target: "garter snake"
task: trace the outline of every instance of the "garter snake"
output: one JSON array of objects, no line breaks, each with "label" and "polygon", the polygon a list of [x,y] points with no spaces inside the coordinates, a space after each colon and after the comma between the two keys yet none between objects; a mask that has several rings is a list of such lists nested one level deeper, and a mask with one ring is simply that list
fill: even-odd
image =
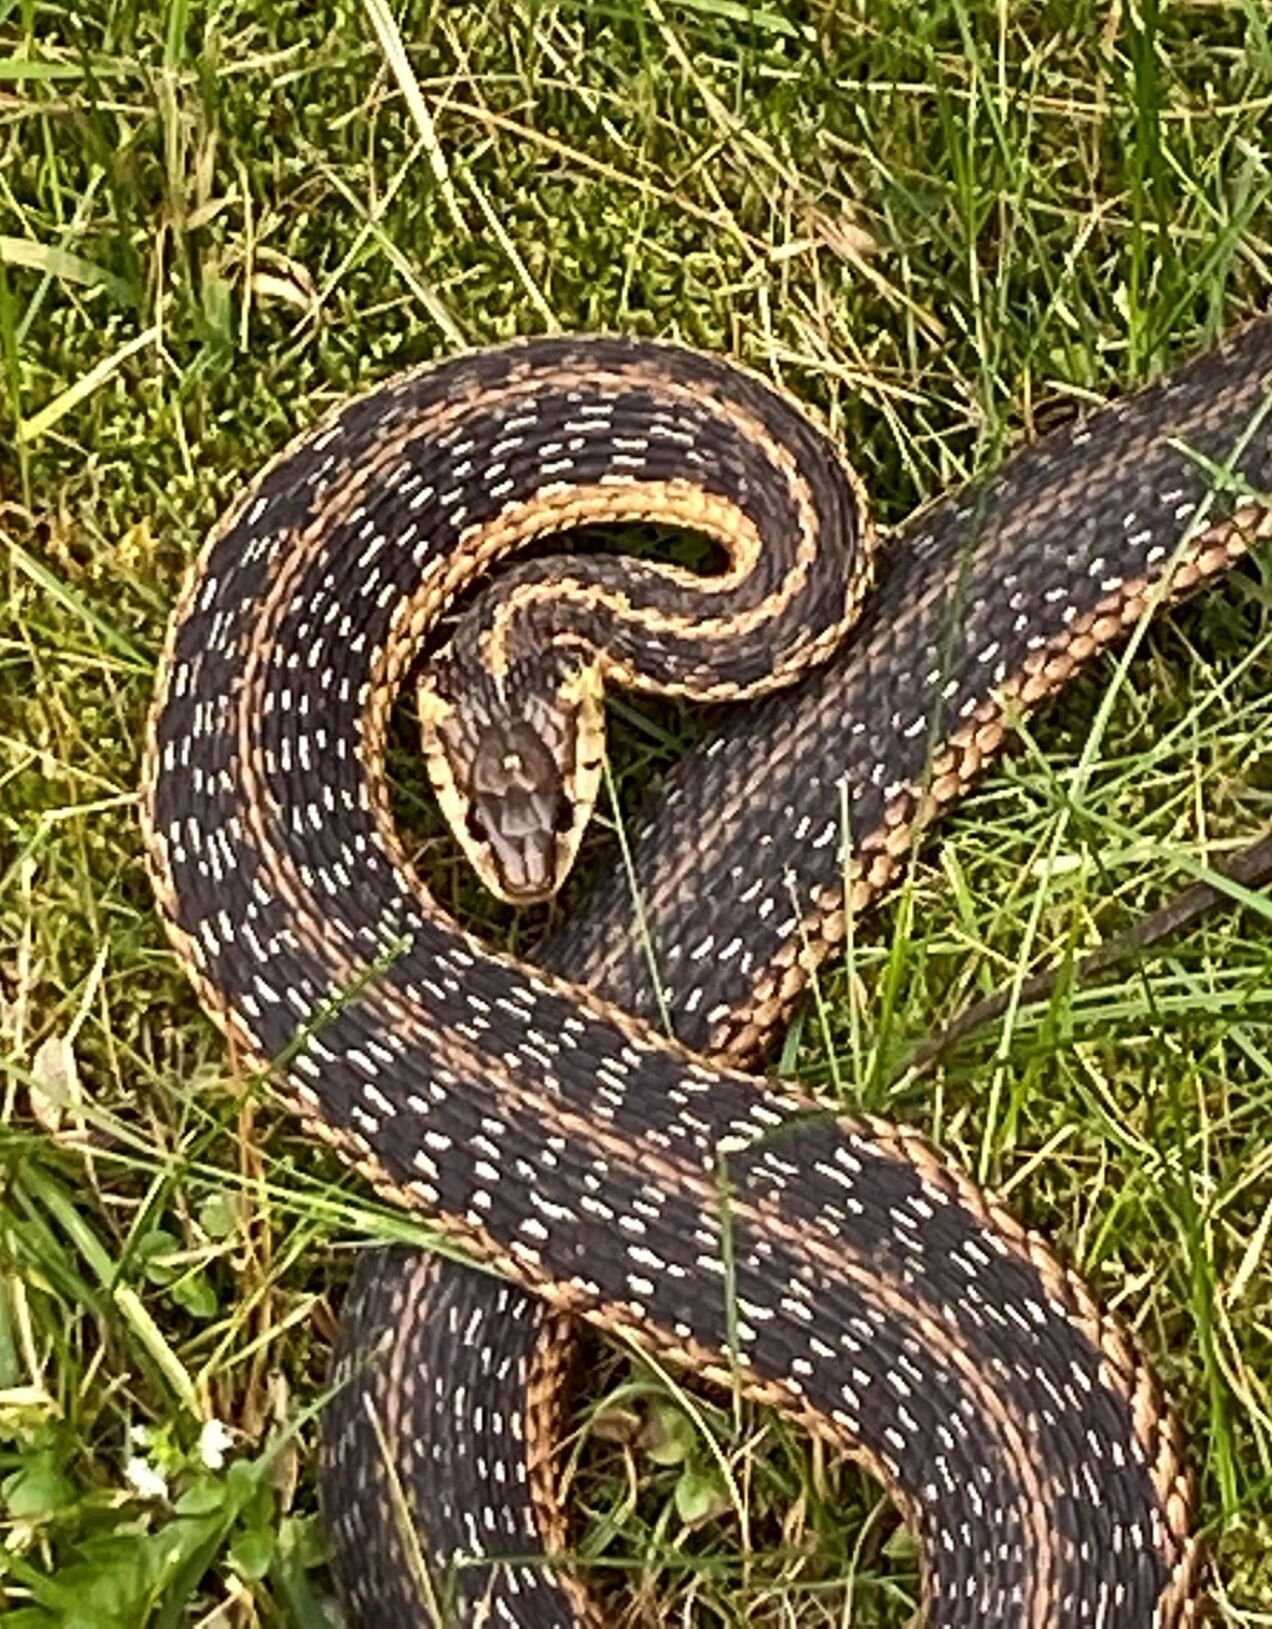
[{"label": "garter snake", "polygon": [[[751,533],[795,527],[781,580],[833,511],[842,532],[854,488],[808,426],[757,385],[690,353],[611,341],[561,339],[480,354],[393,382],[346,406],[270,466],[209,541],[174,614],[152,721],[145,784],[147,850],[166,925],[206,1004],[314,1130],[385,1192],[437,1220],[467,1251],[552,1305],[778,1408],[865,1463],[891,1490],[921,1540],[930,1623],[1176,1625],[1195,1615],[1196,1551],[1177,1433],[1144,1364],[1071,1273],[920,1138],[872,1119],[851,1119],[699,1059],[594,992],[620,986],[629,949],[607,938],[604,904],[561,953],[595,988],[571,986],[483,949],[444,917],[404,864],[378,766],[388,707],[423,636],[473,568],[537,532],[609,512],[708,524],[730,548],[735,576]],[[728,724],[699,775],[681,778],[644,848],[655,944],[683,1041],[739,1061],[760,1048],[817,959],[893,875],[922,823],[960,793],[998,749],[1013,710],[1041,699],[1160,600],[1226,567],[1270,528],[1267,504],[1208,484],[1178,439],[1261,488],[1272,470],[1267,432],[1240,439],[1272,375],[1272,326],[1260,323],[1156,388],[1018,457],[996,480],[914,522],[840,658]],[[810,628],[816,654],[860,595],[865,573],[852,551],[831,605]],[[707,880],[686,897],[698,811],[711,811]],[[491,1510],[467,1510],[443,1487],[437,1499],[472,1537]],[[844,887],[841,785],[850,797],[855,879]],[[795,592],[757,582],[739,612]],[[501,1600],[486,1608],[506,1621],[548,1622]],[[388,1516],[381,1505],[344,1521],[346,1535]],[[588,749],[565,754],[566,774],[584,773]],[[366,1489],[376,1481],[365,1460],[345,1467]],[[639,972],[626,981],[632,1007],[646,1004]],[[696,491],[720,506],[690,513]]]}]

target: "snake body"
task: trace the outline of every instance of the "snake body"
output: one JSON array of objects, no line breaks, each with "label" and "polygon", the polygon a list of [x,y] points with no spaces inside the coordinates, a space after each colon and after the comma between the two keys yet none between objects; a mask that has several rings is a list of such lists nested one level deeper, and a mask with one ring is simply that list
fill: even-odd
[{"label": "snake body", "polygon": [[[732,422],[724,373],[686,353],[596,341],[555,341],[470,357],[388,385],[349,405],[270,468],[208,543],[174,618],[152,723],[145,796],[148,854],[167,926],[207,1005],[315,1131],[395,1199],[421,1210],[476,1257],[555,1307],[784,1411],[870,1468],[892,1491],[921,1541],[927,1621],[937,1625],[1182,1624],[1195,1613],[1196,1554],[1176,1433],[1146,1368],[1074,1276],[918,1137],[705,1063],[597,994],[491,953],[458,931],[408,873],[377,765],[389,704],[426,632],[483,557],[534,532],[545,442],[559,466],[562,423],[588,398],[600,410],[587,473],[555,468],[552,482],[586,489],[578,512],[559,499],[550,525],[592,517],[596,491],[640,493],[619,512],[686,520],[664,501],[669,482],[711,489],[711,459],[687,457]],[[893,876],[921,824],[969,784],[1000,745],[1013,708],[1033,704],[1162,599],[1226,567],[1270,527],[1267,503],[1210,483],[1175,439],[1262,487],[1272,473],[1267,431],[1248,433],[1272,372],[1272,326],[1260,323],[1158,387],[1019,457],[996,480],[918,520],[890,557],[847,653],[800,688],[734,717],[697,774],[674,784],[666,820],[641,842],[660,969],[683,1040],[739,1061],[762,1047],[814,963]],[[607,935],[612,899],[558,951],[562,961],[641,1006],[640,963]],[[762,479],[794,492],[791,467],[765,447],[766,412],[745,385],[751,428],[715,491],[743,515]],[[681,897],[694,862],[695,808],[712,810],[710,860],[691,898]],[[513,488],[495,492],[482,472],[514,433]],[[844,886],[841,789],[846,783],[856,879]],[[487,1610],[517,1622],[514,1583]],[[364,1451],[348,1490],[376,1485]],[[652,436],[668,422],[690,440]]]}]

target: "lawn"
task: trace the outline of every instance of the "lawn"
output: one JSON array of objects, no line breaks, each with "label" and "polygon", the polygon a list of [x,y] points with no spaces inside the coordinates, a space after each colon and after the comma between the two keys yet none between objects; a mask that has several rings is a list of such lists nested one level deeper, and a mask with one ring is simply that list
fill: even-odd
[{"label": "lawn", "polygon": [[[884,527],[1082,409],[1135,387],[1269,304],[1272,293],[1272,27],[1265,1],[726,0],[390,4],[0,0],[0,986],[4,1084],[0,1204],[0,1629],[335,1624],[312,1480],[329,1342],[354,1250],[374,1238],[422,1236],[322,1158],[226,1055],[161,935],[143,866],[134,798],[145,717],[167,612],[203,533],[257,466],[334,401],[411,363],[508,336],[585,328],[674,337],[740,358],[798,393],[846,444]],[[1267,552],[1150,629],[1095,739],[1089,731],[1115,673],[1106,660],[1030,723],[1024,746],[963,803],[795,1020],[779,1066],[818,1090],[922,1126],[1047,1236],[1140,1337],[1191,1434],[1221,1623],[1272,1623],[1272,909],[1222,912],[1115,979],[990,1029],[922,1083],[900,1068],[907,1051],[975,996],[1111,932],[1191,881],[1198,864],[1269,825],[1272,794],[1272,559]],[[916,1558],[877,1491],[769,1415],[726,1407],[613,1353],[580,1404],[570,1463],[579,1550],[614,1610],[696,1624],[901,1626],[914,1608]],[[702,719],[620,697],[613,706],[615,770],[628,815]],[[413,828],[423,867],[464,919],[524,950],[545,925],[486,907],[426,809]],[[592,870],[617,863],[612,828],[588,848]],[[419,773],[404,750],[398,767],[408,802]]]}]

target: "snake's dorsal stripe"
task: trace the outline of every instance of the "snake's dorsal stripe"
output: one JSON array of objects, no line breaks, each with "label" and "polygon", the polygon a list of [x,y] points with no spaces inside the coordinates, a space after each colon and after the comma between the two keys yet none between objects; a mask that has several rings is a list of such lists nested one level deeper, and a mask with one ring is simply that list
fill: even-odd
[{"label": "snake's dorsal stripe", "polygon": [[[318,1132],[385,1190],[433,1215],[456,1240],[555,1304],[788,1408],[864,1456],[893,1488],[922,1538],[929,1613],[942,1626],[1100,1621],[1116,1629],[1174,1625],[1187,1615],[1195,1548],[1187,1534],[1186,1482],[1154,1386],[1131,1349],[1051,1256],[917,1141],[878,1127],[836,1121],[697,1063],[600,999],[486,951],[448,921],[405,869],[374,756],[390,702],[431,622],[497,545],[499,517],[546,485],[597,489],[608,463],[620,486],[696,481],[764,528],[760,478],[798,445],[785,491],[839,492],[836,461],[781,400],[708,358],[621,342],[553,340],[462,359],[353,402],[273,467],[208,547],[173,627],[154,720],[146,802],[152,861],[174,939],[207,999]],[[1111,542],[1067,514],[1041,539],[1024,536],[1003,568],[1005,496],[982,501],[958,547],[925,533],[879,596],[901,615],[891,639],[872,607],[858,693],[842,698],[837,778],[860,764],[853,825],[895,861],[912,840],[907,801],[935,763],[960,786],[1002,737],[995,699],[1048,643],[1095,610],[1079,634],[1097,648],[1101,604],[1127,583],[1160,579],[1171,543],[1124,514]],[[737,734],[752,750],[749,804],[729,782],[720,807],[742,830],[777,815],[829,884],[837,863],[832,837],[773,786],[756,799],[754,761],[779,762],[811,737],[801,701],[784,729],[781,702],[760,709],[768,733]],[[1208,414],[1193,384],[1168,389],[1125,442],[1147,460],[1181,424],[1212,444],[1232,428],[1232,400]],[[745,946],[708,928],[685,943],[679,968],[716,958],[736,982],[740,1013],[779,949]],[[734,888],[779,948],[797,933],[799,907],[775,911]],[[647,435],[672,397],[679,440]],[[756,591],[788,615],[803,589]],[[1177,529],[1197,506],[1181,485],[1171,502]],[[689,455],[695,438],[721,452],[708,469]],[[737,764],[729,743],[708,764]],[[1025,476],[1055,476],[1038,457]]]}]

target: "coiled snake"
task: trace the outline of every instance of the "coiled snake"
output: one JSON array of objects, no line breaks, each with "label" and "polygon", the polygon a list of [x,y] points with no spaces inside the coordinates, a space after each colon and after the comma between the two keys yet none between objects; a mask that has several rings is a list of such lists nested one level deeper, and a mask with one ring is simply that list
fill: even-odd
[{"label": "coiled snake", "polygon": [[[424,637],[478,566],[541,533],[594,518],[641,516],[709,529],[731,556],[697,644],[688,584],[671,571],[598,561],[517,567],[495,613],[474,610],[454,642],[494,676],[477,712],[502,737],[493,762],[454,715],[449,658],[426,698],[435,773],[475,856],[515,891],[568,859],[596,768],[596,680],[606,665],[632,683],[638,657],[671,689],[765,686],[757,650],[773,644],[789,675],[826,652],[865,589],[853,482],[803,417],[756,380],[691,352],[624,341],[560,339],[484,352],[399,379],[345,406],[270,465],[207,544],[174,615],[152,722],[144,796],[148,855],[166,925],[206,1004],[314,1130],[385,1192],[434,1219],[471,1254],[557,1308],[781,1409],[868,1467],[891,1489],[921,1541],[927,1621],[945,1625],[1178,1624],[1195,1613],[1196,1553],[1177,1435],[1146,1367],[1072,1274],[918,1137],[705,1063],[594,992],[621,989],[640,1006],[640,951],[610,936],[604,906],[558,954],[595,988],[571,986],[484,949],[444,917],[404,863],[380,766],[388,710]],[[1161,600],[1226,567],[1271,528],[1272,445],[1261,418],[1272,368],[1272,324],[1263,322],[1147,392],[1021,454],[993,481],[922,516],[893,547],[845,651],[800,686],[733,717],[642,845],[653,939],[683,1041],[729,1060],[752,1056],[855,911],[886,887],[922,824],[968,785],[998,748],[1013,711],[1038,701]],[[539,1624],[588,1607],[571,1579],[495,1568],[478,1585],[491,1619]],[[335,1452],[337,1505],[377,1484],[363,1435],[350,1425]],[[444,1482],[445,1456],[425,1479],[464,1548],[481,1548],[476,1516]],[[522,717],[501,678],[527,659],[537,635],[552,652]],[[500,1492],[551,1514],[542,1467],[514,1440],[522,1480]],[[382,1502],[336,1512],[347,1543],[390,1520]],[[358,1608],[378,1609],[356,1582],[365,1556],[342,1564]],[[599,658],[592,635],[638,632]],[[710,855],[693,852],[709,810]],[[561,696],[583,708],[562,725]],[[413,1389],[393,1370],[390,1398]]]}]

